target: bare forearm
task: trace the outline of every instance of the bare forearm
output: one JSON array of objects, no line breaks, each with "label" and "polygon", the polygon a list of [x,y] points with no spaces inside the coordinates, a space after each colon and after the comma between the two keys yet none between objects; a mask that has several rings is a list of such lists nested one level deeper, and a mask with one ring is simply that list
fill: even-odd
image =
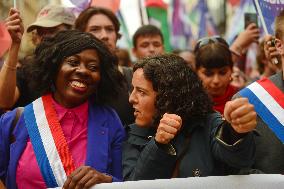
[{"label": "bare forearm", "polygon": [[12,45],[9,51],[8,57],[4,64],[3,65],[0,72],[0,108],[4,109],[8,109],[12,107],[16,101],[15,97],[16,91],[16,67],[18,60],[18,54],[20,46],[20,44],[18,43],[12,43]]},{"label": "bare forearm", "polygon": [[242,46],[238,41],[234,41],[232,45],[230,46],[230,50],[236,54],[240,56],[242,56],[244,54],[244,50],[245,50]]}]

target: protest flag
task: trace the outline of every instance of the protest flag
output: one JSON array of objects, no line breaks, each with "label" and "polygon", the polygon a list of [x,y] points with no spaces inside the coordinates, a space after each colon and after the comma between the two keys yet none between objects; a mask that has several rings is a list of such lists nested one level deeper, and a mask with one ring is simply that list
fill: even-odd
[{"label": "protest flag", "polygon": [[247,12],[255,12],[255,9],[252,0],[242,0],[239,2],[239,6],[236,9],[234,14],[231,19],[227,21],[228,25],[226,33],[226,38],[229,44],[231,44],[235,39],[238,34],[244,30],[244,14]]},{"label": "protest flag", "polygon": [[128,29],[126,25],[125,20],[122,14],[121,13],[120,9],[116,14],[117,17],[120,23],[120,29],[119,33],[123,35],[121,37],[118,41],[118,46],[122,48],[130,49],[132,48],[132,44]]},{"label": "protest flag", "polygon": [[167,9],[168,5],[161,0],[146,0],[145,5],[146,3],[147,16],[148,14],[149,22],[152,26],[153,25],[157,26],[161,31],[163,35],[164,39],[164,46],[166,51],[169,52],[171,51],[170,38],[169,26],[168,21],[168,16]]},{"label": "protest flag", "polygon": [[117,12],[119,9],[120,4],[120,0],[92,0],[91,5],[92,6],[97,6],[107,8],[111,10],[115,13],[117,13]]},{"label": "protest flag", "polygon": [[74,13],[76,17],[84,10],[88,8],[90,6],[91,0],[70,0],[70,1],[74,6],[68,8]]},{"label": "protest flag", "polygon": [[200,38],[208,36],[213,36],[218,34],[217,29],[217,28],[210,13],[209,12],[207,5],[205,1],[206,0],[200,0],[197,6],[197,10],[198,8],[201,14],[199,25],[199,33],[198,38]]},{"label": "protest flag", "polygon": [[89,7],[91,2],[91,0],[70,0],[71,3],[79,9],[83,10]]},{"label": "protest flag", "polygon": [[226,2],[232,6],[235,6],[239,4],[240,2],[240,0],[229,0]]},{"label": "protest flag", "polygon": [[277,1],[259,0],[253,0],[256,10],[258,14],[263,28],[266,34],[270,34],[273,35],[274,33],[274,20],[279,13],[283,10],[284,10],[284,1]]},{"label": "protest flag", "polygon": [[187,14],[185,10],[186,6],[185,1],[180,0],[176,0],[172,2],[173,11],[172,16],[171,34],[172,32],[171,41],[172,47],[176,49],[192,49],[191,45],[190,43],[193,37],[191,29],[191,26],[188,20],[189,19]]}]

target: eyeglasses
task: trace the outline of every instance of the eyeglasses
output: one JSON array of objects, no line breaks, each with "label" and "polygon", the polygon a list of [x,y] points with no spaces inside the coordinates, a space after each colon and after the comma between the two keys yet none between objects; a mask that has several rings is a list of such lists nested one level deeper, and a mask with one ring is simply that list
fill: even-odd
[{"label": "eyeglasses", "polygon": [[228,48],[229,48],[229,46],[225,39],[221,38],[223,37],[217,36],[214,36],[210,37],[206,37],[202,38],[199,40],[198,41],[194,49],[194,53],[195,53],[202,47],[211,43],[218,43]]}]

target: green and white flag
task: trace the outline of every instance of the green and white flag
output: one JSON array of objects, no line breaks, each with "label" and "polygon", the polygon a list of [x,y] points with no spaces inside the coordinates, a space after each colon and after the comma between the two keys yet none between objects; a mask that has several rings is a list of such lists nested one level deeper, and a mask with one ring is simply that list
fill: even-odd
[{"label": "green and white flag", "polygon": [[154,25],[159,28],[162,32],[164,39],[164,46],[166,51],[169,52],[172,50],[170,43],[170,33],[168,21],[168,15],[167,11],[168,5],[161,0],[146,0],[145,2],[147,13],[149,20],[149,24]]}]

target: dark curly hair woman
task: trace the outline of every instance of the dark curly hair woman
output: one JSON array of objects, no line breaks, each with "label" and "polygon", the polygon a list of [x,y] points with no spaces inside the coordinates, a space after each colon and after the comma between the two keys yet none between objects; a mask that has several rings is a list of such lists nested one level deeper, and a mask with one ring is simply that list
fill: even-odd
[{"label": "dark curly hair woman", "polygon": [[143,59],[137,62],[134,66],[134,73],[132,83],[134,89],[131,94],[129,100],[132,104],[134,109],[135,123],[128,127],[128,135],[127,140],[123,145],[123,172],[124,180],[136,180],[159,179],[177,177],[224,175],[237,172],[239,168],[249,167],[252,163],[254,158],[254,142],[251,131],[256,127],[256,115],[253,106],[244,98],[228,102],[225,109],[225,121],[221,115],[213,110],[211,102],[198,77],[187,65],[183,59],[175,55],[160,55],[160,56]]},{"label": "dark curly hair woman", "polygon": [[117,57],[110,52],[103,43],[96,39],[96,43],[87,42],[92,36],[83,32],[74,31],[64,31],[59,34],[56,38],[49,38],[45,40],[43,44],[36,48],[35,53],[34,62],[30,63],[28,68],[31,76],[31,81],[32,88],[37,89],[41,95],[49,92],[53,92],[55,86],[54,86],[57,75],[63,60],[67,57],[72,55],[80,49],[77,48],[87,49],[91,47],[96,49],[98,57],[101,61],[100,68],[100,81],[97,87],[97,91],[93,94],[96,98],[92,98],[96,103],[105,104],[110,100],[114,98],[118,95],[119,90],[124,87],[123,82],[123,77],[120,73],[115,67],[118,61]]},{"label": "dark curly hair woman", "polygon": [[[7,188],[52,188],[56,187],[71,188],[89,188],[96,184],[122,180],[121,149],[121,144],[124,138],[124,129],[119,118],[114,110],[105,105],[108,99],[114,97],[120,85],[118,72],[115,68],[115,59],[112,54],[102,42],[90,34],[73,30],[60,32],[51,39],[44,40],[36,49],[30,77],[35,81],[34,86],[42,96],[23,108],[23,113],[18,108],[1,116],[0,129],[1,136],[0,147],[1,154],[0,161],[1,172],[0,179],[4,181]],[[17,116],[20,115],[17,123],[13,123]]]}]

